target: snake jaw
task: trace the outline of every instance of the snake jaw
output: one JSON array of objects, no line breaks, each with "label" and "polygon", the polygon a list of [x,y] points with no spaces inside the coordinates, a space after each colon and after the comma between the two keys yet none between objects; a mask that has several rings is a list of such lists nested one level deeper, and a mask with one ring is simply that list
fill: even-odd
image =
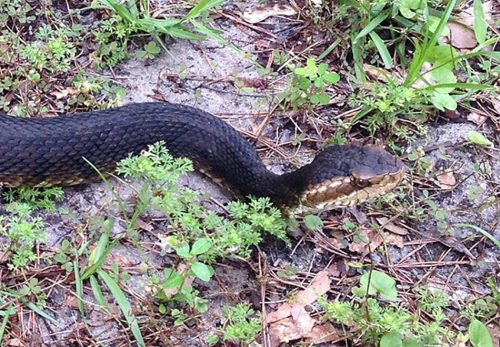
[{"label": "snake jaw", "polygon": [[387,193],[396,188],[401,182],[405,176],[405,172],[403,166],[401,169],[395,172],[372,177],[362,176],[353,172],[350,177],[335,177],[323,183],[313,186],[311,184],[299,198],[299,203],[297,207],[293,209],[292,214],[320,213],[321,212],[339,208],[344,208],[360,204],[372,198],[378,197]]}]

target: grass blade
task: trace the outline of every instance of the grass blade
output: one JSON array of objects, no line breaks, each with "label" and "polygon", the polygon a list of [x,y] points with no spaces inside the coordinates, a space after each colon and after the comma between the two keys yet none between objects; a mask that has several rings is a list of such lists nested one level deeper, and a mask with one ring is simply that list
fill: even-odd
[{"label": "grass blade", "polygon": [[436,29],[429,39],[428,35],[429,35],[428,25],[424,26],[424,41],[421,46],[418,42],[414,42],[416,49],[406,78],[404,84],[406,86],[412,85],[415,81],[421,77],[420,72],[428,53],[428,51],[434,47],[437,41],[440,34],[451,15],[452,11],[456,4],[457,0],[449,1],[444,13],[441,17]]},{"label": "grass blade", "polygon": [[392,63],[392,58],[389,52],[385,43],[376,32],[373,31],[369,33],[370,37],[377,49],[384,63],[384,68],[388,69],[392,68],[393,64]]},{"label": "grass blade", "polygon": [[353,44],[357,43],[359,39],[367,35],[371,32],[383,21],[388,17],[390,13],[389,10],[386,10],[381,13],[367,24],[364,29],[361,30],[353,40]]},{"label": "grass blade", "polygon": [[3,337],[9,320],[9,317],[15,313],[15,310],[13,310],[12,305],[10,305],[2,312],[4,312],[4,316],[2,322],[2,323],[0,326],[0,346],[3,346],[2,341],[3,341]]},{"label": "grass blade", "polygon": [[474,24],[474,30],[475,36],[478,42],[482,43],[486,40],[487,28],[487,24],[485,20],[484,13],[483,5],[481,0],[474,0],[473,4]]},{"label": "grass blade", "polygon": [[139,346],[145,346],[145,345],[138,323],[137,319],[131,314],[131,306],[126,297],[124,293],[118,285],[116,281],[108,274],[104,271],[100,270],[96,273],[98,273],[99,277],[103,280],[115,299],[123,314]]},{"label": "grass blade", "polygon": [[458,223],[454,226],[461,227],[470,228],[476,231],[484,236],[494,243],[499,249],[500,247],[500,241],[498,240],[492,235],[490,233],[475,225],[463,223]]},{"label": "grass blade", "polygon": [[194,7],[193,7],[183,19],[183,21],[188,21],[195,18],[204,12],[226,1],[224,0],[202,0],[198,2],[198,4]]},{"label": "grass blade", "polygon": [[99,284],[95,276],[96,275],[90,275],[89,279],[92,291],[96,300],[96,301],[100,306],[102,308],[107,312],[109,312],[109,309],[108,304],[106,300]]}]

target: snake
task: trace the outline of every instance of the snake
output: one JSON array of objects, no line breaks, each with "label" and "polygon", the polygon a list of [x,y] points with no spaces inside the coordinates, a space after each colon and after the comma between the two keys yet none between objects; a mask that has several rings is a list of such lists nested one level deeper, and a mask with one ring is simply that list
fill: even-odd
[{"label": "snake", "polygon": [[282,206],[300,213],[327,210],[355,205],[389,192],[399,185],[404,175],[404,167],[401,161],[381,148],[373,146],[335,145],[327,147],[316,155],[312,162],[290,172],[277,174],[267,169],[252,144],[230,125],[210,113],[194,107],[166,102],[143,102],[103,110],[61,115],[56,117],[38,117],[24,118],[0,114],[0,187],[14,188],[24,186],[34,187],[71,186],[92,182],[100,179],[97,170],[110,174],[115,170],[117,163],[131,155],[138,155],[150,145],[162,141],[173,157],[187,157],[203,172],[222,181],[232,191],[240,197],[266,197],[278,206]]}]

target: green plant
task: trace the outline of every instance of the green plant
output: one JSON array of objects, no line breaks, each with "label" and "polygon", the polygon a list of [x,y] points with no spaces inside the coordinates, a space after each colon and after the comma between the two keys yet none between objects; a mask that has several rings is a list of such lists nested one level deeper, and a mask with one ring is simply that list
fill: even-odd
[{"label": "green plant", "polygon": [[[432,107],[441,110],[455,110],[459,101],[468,99],[475,91],[490,89],[494,76],[476,71],[472,76],[469,61],[476,60],[481,64],[488,62],[487,72],[491,70],[491,63],[498,63],[498,54],[481,50],[485,44],[493,44],[498,41],[498,37],[487,38],[487,24],[484,19],[483,7],[480,1],[474,2],[474,31],[479,44],[472,52],[463,54],[456,51],[451,45],[440,42],[440,38],[450,34],[446,25],[451,19],[451,13],[458,1],[450,1],[443,9],[441,3],[428,0],[421,1],[401,0],[396,2],[362,0],[341,2],[334,11],[329,10],[332,6],[332,1],[321,1],[322,5],[311,10],[315,22],[326,24],[320,19],[322,14],[331,17],[333,21],[345,21],[346,17],[339,17],[337,13],[348,13],[353,15],[347,17],[349,28],[344,35],[350,37],[352,58],[354,62],[354,80],[359,84],[366,82],[366,63],[372,64],[370,70],[381,82],[375,82],[354,95],[350,100],[351,106],[362,106],[350,125],[360,122],[367,124],[371,133],[383,126],[393,127],[400,117],[418,121],[424,119]],[[398,78],[391,75],[389,70],[395,67],[405,72],[403,76]],[[458,81],[456,75],[461,72],[466,72],[468,76],[464,83]]]},{"label": "green plant", "polygon": [[[115,0],[95,0],[91,3],[93,8],[110,10],[114,14],[107,20],[102,22],[99,29],[93,32],[100,46],[96,54],[98,68],[115,65],[120,61],[128,57],[127,49],[129,40],[133,37],[146,34],[154,38],[160,46],[167,50],[160,35],[167,35],[174,38],[193,40],[202,40],[206,35],[218,40],[222,40],[219,34],[196,19],[211,9],[215,7],[225,0],[200,0],[183,18],[155,18],[150,15],[150,5],[148,0],[141,0],[138,5],[135,0],[129,0],[122,2]],[[159,50],[155,43],[149,43],[137,54],[146,58],[151,58],[158,54]]]},{"label": "green plant", "polygon": [[289,89],[285,92],[279,94],[279,97],[285,106],[290,105],[295,110],[305,105],[326,105],[330,102],[330,98],[326,91],[326,87],[339,81],[340,77],[337,73],[328,71],[328,65],[324,63],[317,65],[314,59],[308,58],[305,67],[296,67],[290,66],[293,72],[292,80]]},{"label": "green plant", "polygon": [[245,344],[248,344],[255,340],[256,336],[261,332],[262,328],[260,318],[254,317],[254,310],[244,304],[241,303],[233,307],[225,306],[223,309],[223,317],[227,322],[223,330],[224,336],[224,340],[238,341]]},{"label": "green plant", "polygon": [[159,54],[161,50],[156,44],[154,41],[152,41],[145,45],[144,46],[144,50],[141,50],[137,51],[137,56],[141,58],[149,59],[153,59],[154,58]]},{"label": "green plant", "polygon": [[8,207],[8,209],[11,214],[8,219],[4,216],[0,216],[0,235],[4,237],[8,240],[7,244],[2,246],[2,250],[7,254],[11,253],[9,267],[15,269],[24,267],[37,258],[33,250],[36,243],[45,241],[47,236],[44,230],[44,223],[41,217],[30,217],[32,210],[27,204],[16,204]]},{"label": "green plant", "polygon": [[[164,270],[164,281],[159,281],[155,277],[150,285],[156,298],[163,302],[176,302],[187,303],[190,307],[194,308],[199,312],[205,312],[208,308],[206,301],[198,297],[198,292],[193,289],[191,285],[186,285],[187,281],[192,278],[197,278],[207,283],[214,274],[214,269],[210,266],[198,260],[200,256],[209,251],[212,246],[210,240],[206,238],[202,238],[195,241],[191,247],[187,244],[178,242],[175,238],[170,238],[167,242],[170,247],[175,250],[176,254],[182,258],[184,262],[182,271],[177,271],[171,267]],[[166,305],[160,304],[160,312],[166,313]],[[172,316],[175,316],[172,311]]]},{"label": "green plant", "polygon": [[227,220],[216,214],[203,208],[198,202],[198,195],[190,189],[179,188],[177,183],[180,176],[192,170],[192,164],[189,160],[182,158],[174,159],[159,142],[152,146],[139,157],[131,157],[122,161],[118,167],[117,171],[127,177],[142,180],[142,186],[137,190],[138,202],[132,215],[128,220],[129,231],[133,232],[139,217],[151,210],[159,210],[165,214],[176,232],[168,239],[166,246],[171,247],[175,245],[185,247],[199,239],[210,236],[211,246],[201,255],[203,259],[209,262],[217,257],[222,258],[234,255],[249,256],[250,247],[259,243],[264,232],[286,241],[288,240],[285,231],[286,223],[279,210],[272,206],[268,199],[257,199],[246,203],[234,201],[228,204],[229,218]]}]

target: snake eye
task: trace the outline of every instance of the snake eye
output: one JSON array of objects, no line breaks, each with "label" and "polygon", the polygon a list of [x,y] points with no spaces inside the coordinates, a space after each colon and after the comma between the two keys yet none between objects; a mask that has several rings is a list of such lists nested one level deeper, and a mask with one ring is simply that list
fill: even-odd
[{"label": "snake eye", "polygon": [[369,180],[368,180],[357,178],[354,181],[354,182],[357,187],[364,188],[371,184]]}]

